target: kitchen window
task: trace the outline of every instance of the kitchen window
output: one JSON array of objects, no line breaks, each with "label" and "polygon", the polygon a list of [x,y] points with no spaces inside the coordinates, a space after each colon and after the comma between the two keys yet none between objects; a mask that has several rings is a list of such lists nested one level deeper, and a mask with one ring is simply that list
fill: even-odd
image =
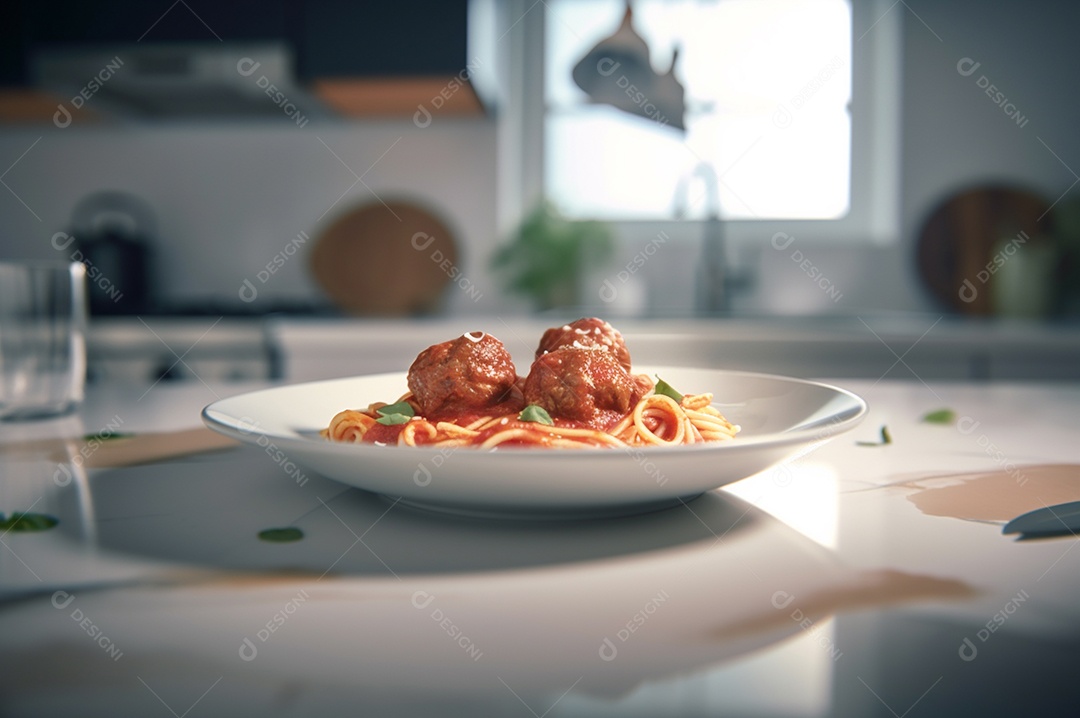
[{"label": "kitchen window", "polygon": [[651,102],[655,90],[620,74],[620,67],[608,62],[612,82],[638,107],[637,116],[594,100],[571,79],[573,68],[588,52],[617,29],[626,7],[622,0],[546,0],[530,7],[509,31],[521,44],[510,56],[511,74],[522,78],[517,92],[509,92],[508,115],[520,122],[520,135],[505,132],[503,146],[518,156],[503,167],[522,173],[508,184],[520,191],[503,216],[523,211],[540,197],[548,198],[569,218],[607,220],[631,236],[670,230],[673,236],[702,231],[703,221],[718,212],[730,241],[767,239],[780,230],[813,241],[887,241],[894,238],[897,224],[899,51],[903,9],[881,0],[642,0],[633,1],[633,27],[647,45],[649,62],[657,77],[669,72],[676,47],[679,52],[674,74],[685,90],[685,134],[677,129],[661,102]]}]

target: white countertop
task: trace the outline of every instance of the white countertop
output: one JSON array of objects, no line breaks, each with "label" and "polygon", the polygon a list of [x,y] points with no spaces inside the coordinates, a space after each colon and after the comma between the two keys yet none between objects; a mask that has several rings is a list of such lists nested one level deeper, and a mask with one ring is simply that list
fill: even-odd
[{"label": "white countertop", "polygon": [[[1080,377],[1080,324],[966,319],[935,314],[868,314],[844,316],[617,319],[616,324],[630,342],[636,363],[667,365],[676,357],[681,365],[759,371],[803,377],[826,376],[872,379],[1079,381]],[[564,319],[551,317],[444,317],[415,320],[321,318],[278,315],[266,317],[101,317],[92,322],[89,341],[91,376],[104,383],[151,381],[164,372],[174,379],[225,381],[272,379],[303,381],[403,369],[424,347],[467,331],[484,330],[501,339],[520,363],[529,361],[542,330]]]},{"label": "white countertop", "polygon": [[[93,386],[81,414],[52,422],[1,426],[0,512],[27,510],[55,515],[61,523],[51,531],[0,536],[0,693],[6,715],[335,715],[648,716],[763,715],[774,716],[1027,715],[1071,711],[1080,695],[1074,668],[1080,640],[1080,555],[1073,537],[1020,542],[1000,532],[1005,519],[1041,505],[1080,500],[1080,447],[1075,440],[1080,401],[1079,385],[835,379],[870,402],[870,415],[860,427],[805,456],[668,511],[618,519],[560,522],[476,521],[415,512],[313,474],[300,483],[281,458],[257,447],[232,448],[142,465],[59,474],[55,448],[41,439],[197,428],[203,405],[257,385],[162,383],[155,386]],[[261,528],[301,526],[307,536],[295,544],[264,543],[254,537]],[[947,406],[959,416],[956,425],[923,424],[922,415]],[[883,424],[890,429],[892,444],[865,447]]]}]

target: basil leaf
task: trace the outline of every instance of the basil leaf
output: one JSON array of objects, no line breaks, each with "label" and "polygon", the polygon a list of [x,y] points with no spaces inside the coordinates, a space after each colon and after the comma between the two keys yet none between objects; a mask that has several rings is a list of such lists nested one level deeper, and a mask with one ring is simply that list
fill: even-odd
[{"label": "basil leaf", "polygon": [[553,420],[544,408],[535,404],[530,404],[523,409],[518,415],[518,419],[523,421],[530,422],[539,423],[547,425],[553,425]]},{"label": "basil leaf", "polygon": [[892,443],[891,436],[886,426],[882,425],[880,432],[881,439],[880,442],[857,441],[856,446],[865,446],[872,447],[888,445]]},{"label": "basil leaf", "polygon": [[301,529],[294,527],[286,527],[282,528],[272,528],[263,530],[258,533],[258,538],[263,541],[278,543],[294,542],[302,539],[304,535]]},{"label": "basil leaf", "polygon": [[406,401],[402,401],[394,404],[387,405],[376,410],[380,417],[376,422],[385,425],[400,425],[408,422],[411,417],[415,416],[415,412],[412,406]]},{"label": "basil leaf", "polygon": [[36,532],[51,529],[59,523],[58,518],[45,514],[21,512],[14,512],[6,519],[0,518],[0,531],[23,532]]},{"label": "basil leaf", "polygon": [[384,425],[398,425],[407,423],[412,418],[411,415],[406,415],[398,413],[392,413],[381,416],[378,420],[377,418],[375,422]]},{"label": "basil leaf", "polygon": [[946,408],[930,412],[923,416],[921,421],[925,423],[940,424],[950,425],[954,423],[956,418],[955,412],[950,409]]},{"label": "basil leaf", "polygon": [[93,440],[102,441],[106,441],[133,437],[134,433],[126,433],[118,432],[116,433],[86,434],[81,438],[85,443]]},{"label": "basil leaf", "polygon": [[684,395],[677,391],[657,375],[657,383],[653,391],[657,394],[668,396],[677,402],[681,402],[684,397]]},{"label": "basil leaf", "polygon": [[402,401],[397,403],[384,406],[376,410],[377,413],[383,416],[398,415],[402,415],[406,417],[411,417],[415,415],[412,405],[406,401]]}]

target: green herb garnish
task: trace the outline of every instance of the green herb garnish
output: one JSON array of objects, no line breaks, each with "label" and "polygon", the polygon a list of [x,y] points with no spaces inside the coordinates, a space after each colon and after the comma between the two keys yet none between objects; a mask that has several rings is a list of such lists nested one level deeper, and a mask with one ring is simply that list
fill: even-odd
[{"label": "green herb garnish", "polygon": [[668,396],[677,402],[681,402],[685,395],[677,391],[657,375],[657,383],[653,391],[657,394]]},{"label": "green herb garnish", "polygon": [[529,404],[518,414],[518,419],[523,421],[530,422],[539,423],[547,425],[553,425],[553,421],[548,412],[541,406],[534,404]]},{"label": "green herb garnish", "polygon": [[415,415],[414,409],[406,400],[388,405],[375,410],[381,416],[375,422],[385,425],[398,425],[406,423]]},{"label": "green herb garnish", "polygon": [[923,416],[921,421],[925,423],[940,424],[950,425],[954,423],[956,418],[956,413],[952,410],[946,408],[930,412]]},{"label": "green herb garnish", "polygon": [[117,432],[115,433],[87,434],[82,437],[83,442],[89,442],[94,440],[101,441],[106,441],[132,437],[136,434],[130,433]]},{"label": "green herb garnish", "polygon": [[56,526],[59,522],[57,518],[44,514],[21,512],[15,512],[6,519],[0,518],[0,531],[7,532],[35,532],[48,530]]},{"label": "green herb garnish", "polygon": [[263,541],[278,543],[284,543],[297,541],[302,539],[304,535],[301,529],[294,527],[284,527],[282,528],[272,528],[263,530],[258,533],[258,538]]},{"label": "green herb garnish", "polygon": [[882,425],[880,432],[881,439],[880,442],[872,442],[860,441],[856,442],[856,445],[861,446],[881,446],[891,444],[892,442],[891,436],[886,426]]}]

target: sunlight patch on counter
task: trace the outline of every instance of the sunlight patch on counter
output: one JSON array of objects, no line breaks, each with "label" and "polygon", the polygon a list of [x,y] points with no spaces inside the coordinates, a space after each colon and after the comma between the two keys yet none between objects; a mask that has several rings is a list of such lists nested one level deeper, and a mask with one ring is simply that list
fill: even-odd
[{"label": "sunlight patch on counter", "polygon": [[812,540],[827,548],[836,549],[838,540],[838,477],[834,469],[827,464],[795,460],[780,465],[728,486],[724,490],[754,504]]}]

